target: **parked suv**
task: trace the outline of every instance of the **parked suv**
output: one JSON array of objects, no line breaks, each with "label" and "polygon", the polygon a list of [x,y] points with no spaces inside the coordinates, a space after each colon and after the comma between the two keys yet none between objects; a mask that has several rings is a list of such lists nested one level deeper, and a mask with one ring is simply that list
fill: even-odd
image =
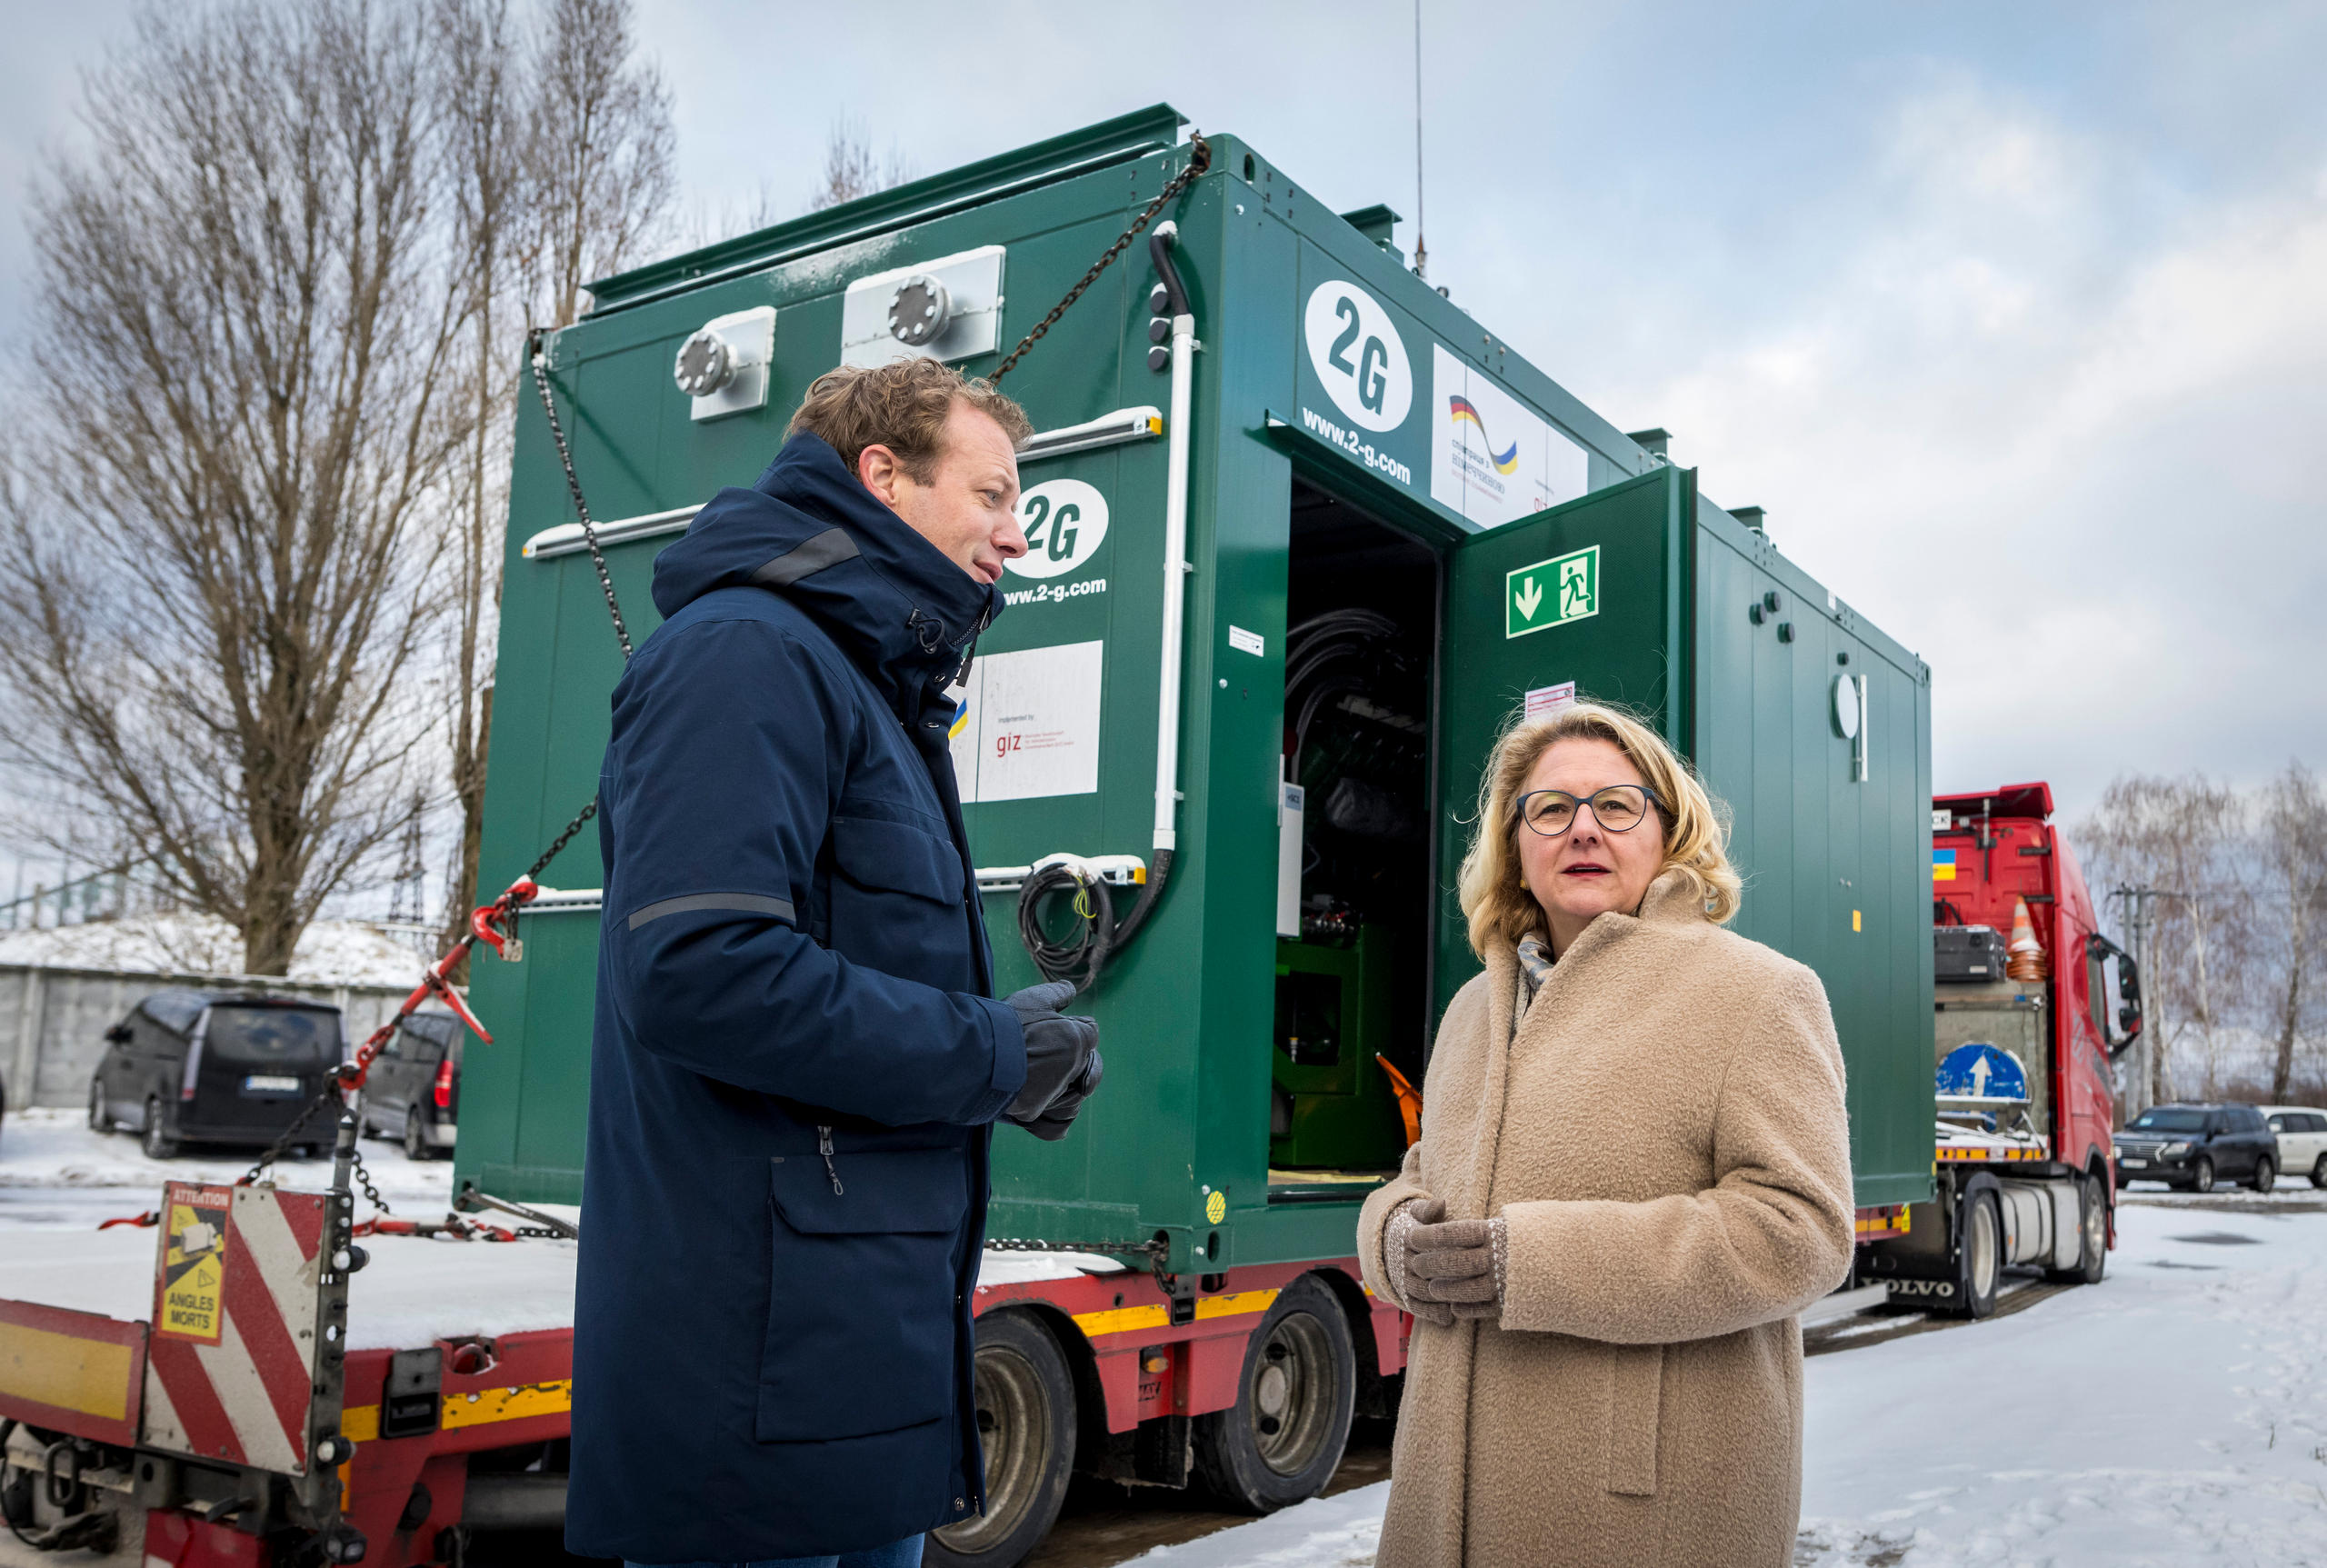
[{"label": "parked suv", "polygon": [[457,1019],[449,1014],[420,1014],[405,1018],[375,1060],[367,1074],[361,1118],[365,1133],[400,1138],[408,1157],[423,1161],[452,1148],[455,1143],[461,1048],[464,1034]]},{"label": "parked suv", "polygon": [[[144,1151],[155,1160],[173,1157],[184,1141],[261,1147],[273,1144],[320,1093],[344,1054],[340,1012],[331,1005],[255,994],[166,989],[148,995],[105,1035],[108,1046],[92,1079],[88,1124],[100,1134],[124,1128],[139,1132]],[[315,1139],[303,1151],[312,1154],[330,1136],[329,1120],[315,1120]]]},{"label": "parked suv", "polygon": [[2272,1191],[2279,1166],[2277,1140],[2260,1110],[2249,1104],[2176,1104],[2147,1109],[2113,1137],[2121,1181],[2159,1180],[2172,1187],[2202,1193],[2213,1191],[2219,1181],[2242,1181],[2259,1192]]},{"label": "parked suv", "polygon": [[2276,1136],[2279,1169],[2283,1172],[2307,1174],[2314,1188],[2327,1188],[2327,1111],[2310,1107],[2267,1106],[2260,1108]]}]

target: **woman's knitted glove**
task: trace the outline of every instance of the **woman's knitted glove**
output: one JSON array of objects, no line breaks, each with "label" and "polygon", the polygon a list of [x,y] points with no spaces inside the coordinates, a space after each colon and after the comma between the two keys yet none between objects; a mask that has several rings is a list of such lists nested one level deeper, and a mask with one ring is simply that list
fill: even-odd
[{"label": "woman's knitted glove", "polygon": [[1383,1234],[1383,1270],[1397,1306],[1418,1318],[1443,1326],[1453,1323],[1453,1308],[1413,1292],[1413,1256],[1409,1239],[1415,1229],[1437,1219],[1443,1212],[1443,1203],[1433,1197],[1410,1199],[1394,1211],[1385,1225]]},{"label": "woman's knitted glove", "polygon": [[1499,1316],[1503,1275],[1504,1224],[1501,1219],[1440,1222],[1444,1206],[1432,1199],[1433,1212],[1426,1215],[1416,1211],[1416,1222],[1402,1236],[1405,1266],[1402,1285],[1411,1300],[1443,1304],[1446,1316],[1433,1321]]}]

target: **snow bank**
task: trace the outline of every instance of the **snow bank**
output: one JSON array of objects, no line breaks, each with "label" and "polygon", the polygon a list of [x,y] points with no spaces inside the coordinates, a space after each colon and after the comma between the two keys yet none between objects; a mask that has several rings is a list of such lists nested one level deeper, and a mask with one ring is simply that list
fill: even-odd
[{"label": "snow bank", "polygon": [[[114,971],[162,975],[237,975],[243,972],[244,951],[238,934],[223,921],[195,914],[133,917],[53,928],[0,933],[0,964]],[[425,963],[412,946],[358,921],[316,921],[308,926],[297,943],[286,979],[309,983],[405,985],[416,983]]]}]

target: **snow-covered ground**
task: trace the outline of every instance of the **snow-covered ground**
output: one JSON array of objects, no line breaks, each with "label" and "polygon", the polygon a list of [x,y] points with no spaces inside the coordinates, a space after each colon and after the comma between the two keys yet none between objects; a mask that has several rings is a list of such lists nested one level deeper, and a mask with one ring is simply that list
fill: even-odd
[{"label": "snow-covered ground", "polygon": [[[2133,1203],[2121,1213],[2121,1242],[2102,1286],[2069,1291],[2013,1315],[1819,1356],[1807,1363],[1803,1518],[1795,1568],[2134,1567],[2205,1563],[2225,1568],[2327,1564],[2327,1213],[2308,1184],[2258,1201],[2253,1193]],[[1311,1503],[1141,1559],[1160,1568],[1356,1568],[1373,1562],[1387,1483]]]},{"label": "snow-covered ground", "polygon": [[[135,1134],[97,1134],[88,1129],[84,1111],[37,1107],[0,1118],[0,1232],[33,1228],[87,1229],[105,1218],[153,1209],[166,1180],[230,1183],[248,1170],[257,1151],[190,1146],[178,1158],[157,1162],[144,1156]],[[440,1218],[451,1203],[453,1165],[448,1160],[414,1164],[394,1143],[366,1138],[360,1145],[363,1159],[384,1197],[406,1217]],[[289,1161],[280,1167],[277,1179],[288,1186],[314,1188],[328,1181],[328,1161]],[[7,1243],[0,1240],[0,1263],[5,1263]]]},{"label": "snow-covered ground", "polygon": [[[243,972],[245,954],[240,935],[225,922],[210,916],[183,914],[131,917],[57,927],[0,932],[0,964],[182,975],[236,975]],[[358,984],[412,984],[427,963],[416,948],[364,922],[326,920],[312,922],[301,934],[285,978],[293,982]]]}]

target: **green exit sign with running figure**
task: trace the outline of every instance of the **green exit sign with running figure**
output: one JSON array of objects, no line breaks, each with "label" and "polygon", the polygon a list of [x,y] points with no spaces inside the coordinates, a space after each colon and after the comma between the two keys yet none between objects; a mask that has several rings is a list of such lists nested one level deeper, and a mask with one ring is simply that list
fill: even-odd
[{"label": "green exit sign with running figure", "polygon": [[1505,579],[1506,638],[1512,638],[1595,615],[1599,610],[1599,548],[1597,544],[1510,571]]}]

